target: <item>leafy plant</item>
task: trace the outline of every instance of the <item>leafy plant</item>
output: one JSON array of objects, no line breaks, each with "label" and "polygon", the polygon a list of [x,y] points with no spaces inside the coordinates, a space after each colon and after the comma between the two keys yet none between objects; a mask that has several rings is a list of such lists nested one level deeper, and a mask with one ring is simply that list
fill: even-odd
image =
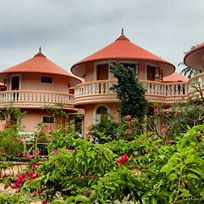
[{"label": "leafy plant", "polygon": [[112,86],[111,89],[115,91],[117,94],[117,98],[121,101],[121,105],[119,109],[119,113],[120,113],[122,117],[129,115],[133,117],[133,118],[137,118],[141,121],[143,118],[145,114],[146,109],[148,105],[148,104],[145,98],[145,91],[141,84],[140,85],[137,78],[136,78],[134,73],[132,69],[124,67],[124,65],[116,62],[110,64],[110,71],[115,75],[113,76],[117,78],[118,83]]}]

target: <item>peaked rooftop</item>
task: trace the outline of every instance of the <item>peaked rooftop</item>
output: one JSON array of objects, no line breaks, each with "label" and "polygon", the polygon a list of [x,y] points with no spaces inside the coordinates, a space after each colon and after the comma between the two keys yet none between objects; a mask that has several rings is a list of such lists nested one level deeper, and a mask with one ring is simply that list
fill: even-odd
[{"label": "peaked rooftop", "polygon": [[170,75],[163,78],[163,82],[169,83],[168,82],[170,83],[171,82],[188,82],[189,79],[187,78],[183,75],[179,73],[175,72],[174,73]]},{"label": "peaked rooftop", "polygon": [[38,53],[34,55],[34,57],[12,67],[8,68],[1,72],[1,74],[8,73],[20,73],[24,72],[35,73],[44,73],[60,75],[77,78],[76,77],[66,71],[62,68],[57,65],[47,58],[42,52],[40,47]]},{"label": "peaked rooftop", "polygon": [[92,61],[107,60],[142,60],[152,62],[156,62],[164,65],[165,69],[169,69],[167,74],[164,75],[168,75],[174,73],[175,68],[172,64],[168,62],[148,51],[132,43],[124,34],[124,30],[122,29],[121,35],[112,43],[102,49],[87,57],[75,64],[71,67],[71,71],[76,75],[80,76],[78,72],[80,70],[78,69],[74,69],[78,66]]}]

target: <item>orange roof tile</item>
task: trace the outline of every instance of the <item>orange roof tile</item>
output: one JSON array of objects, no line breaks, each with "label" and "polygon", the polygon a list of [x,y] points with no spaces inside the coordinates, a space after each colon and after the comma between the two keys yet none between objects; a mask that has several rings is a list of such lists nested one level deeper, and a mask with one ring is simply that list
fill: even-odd
[{"label": "orange roof tile", "polygon": [[163,82],[167,82],[165,83],[170,82],[188,82],[188,78],[187,78],[181,74],[180,74],[176,72],[174,72],[174,73],[170,75],[163,78]]},{"label": "orange roof tile", "polygon": [[202,70],[204,71],[203,59],[204,53],[204,42],[198,45],[187,53],[184,58],[184,63],[188,66],[198,69]]},{"label": "orange roof tile", "polygon": [[119,38],[115,40],[115,41],[104,48],[89,56],[80,61],[72,66],[71,71],[75,74],[77,75],[75,68],[77,66],[91,61],[108,60],[141,60],[157,62],[167,65],[169,69],[171,69],[170,73],[173,73],[175,69],[174,65],[153,54],[150,52],[132,43],[125,35],[121,34]]},{"label": "orange roof tile", "polygon": [[54,63],[50,60],[41,52],[41,48],[40,47],[39,51],[34,57],[12,67],[8,68],[1,72],[0,73],[0,74],[13,73],[21,73],[25,72],[30,73],[45,73],[50,74],[61,75],[69,77],[80,83],[82,81],[77,77],[73,75],[74,74],[68,72]]}]

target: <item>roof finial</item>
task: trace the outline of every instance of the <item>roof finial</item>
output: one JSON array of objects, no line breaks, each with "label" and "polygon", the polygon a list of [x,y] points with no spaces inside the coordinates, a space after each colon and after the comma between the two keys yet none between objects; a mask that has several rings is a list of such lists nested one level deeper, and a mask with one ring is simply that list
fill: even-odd
[{"label": "roof finial", "polygon": [[121,35],[124,35],[124,28],[122,27],[121,31]]},{"label": "roof finial", "polygon": [[39,48],[39,53],[42,53],[41,50],[42,52],[41,45]]}]

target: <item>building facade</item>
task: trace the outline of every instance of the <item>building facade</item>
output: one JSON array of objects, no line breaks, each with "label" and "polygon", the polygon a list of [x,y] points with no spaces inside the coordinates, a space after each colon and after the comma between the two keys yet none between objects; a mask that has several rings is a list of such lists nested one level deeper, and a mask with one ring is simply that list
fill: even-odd
[{"label": "building facade", "polygon": [[[0,73],[0,79],[3,85],[2,91],[0,93],[0,109],[3,110],[6,106],[10,106],[19,108],[26,113],[22,119],[23,131],[27,133],[31,133],[36,130],[38,124],[42,122],[46,124],[48,131],[56,128],[57,123],[51,115],[44,109],[45,105],[52,106],[58,103],[62,104],[64,110],[68,113],[75,113],[80,111],[73,106],[74,95],[70,93],[69,88],[81,83],[81,80],[66,71],[51,61],[42,53],[40,48],[38,53],[32,58],[26,61],[5,70]],[[1,121],[1,130],[8,126],[7,121]],[[64,124],[68,121],[63,121]]]},{"label": "building facade", "polygon": [[[90,126],[95,123],[100,118],[100,114],[105,111],[112,114],[116,120],[119,119],[117,110],[119,106],[119,102],[115,94],[109,89],[116,81],[109,71],[108,64],[113,61],[117,61],[128,67],[131,67],[134,71],[140,82],[146,90],[146,98],[149,103],[157,103],[164,104],[168,109],[172,104],[180,102],[183,103],[187,101],[189,96],[194,92],[192,84],[199,79],[203,85],[203,75],[197,76],[190,80],[175,72],[175,68],[172,64],[134,44],[126,37],[122,31],[121,35],[112,43],[102,49],[73,65],[71,68],[72,73],[82,78],[86,81],[80,84],[75,87],[74,106],[77,107],[83,108],[85,112],[84,121],[84,134],[86,135]],[[193,66],[197,68],[199,67]]]},{"label": "building facade", "polygon": [[[7,69],[0,73],[1,86],[0,97],[0,109],[10,105],[21,108],[27,112],[22,121],[23,123],[25,132],[34,131],[38,122],[51,123],[50,127],[55,128],[55,123],[43,109],[44,104],[53,105],[60,102],[63,106],[63,109],[69,113],[75,113],[79,112],[84,114],[83,127],[82,134],[86,136],[91,125],[97,123],[100,119],[101,114],[105,112],[112,114],[115,119],[119,121],[118,109],[120,104],[115,93],[109,90],[113,84],[117,82],[109,70],[109,63],[113,61],[117,61],[121,63],[126,67],[131,67],[134,71],[135,75],[146,90],[145,97],[149,103],[158,103],[163,104],[168,108],[173,104],[178,102],[185,103],[195,92],[194,86],[195,82],[200,84],[202,91],[204,88],[204,74],[202,73],[194,77],[189,80],[181,75],[175,72],[175,66],[150,52],[134,44],[126,37],[122,31],[121,35],[112,43],[102,49],[78,62],[71,67],[72,74],[67,72],[52,62],[43,55],[40,48],[38,53],[32,58],[22,63]],[[201,44],[189,52],[184,59],[185,64],[204,71],[204,44]],[[2,121],[1,128],[2,130],[5,126]],[[81,81],[78,77],[83,78]]]}]

